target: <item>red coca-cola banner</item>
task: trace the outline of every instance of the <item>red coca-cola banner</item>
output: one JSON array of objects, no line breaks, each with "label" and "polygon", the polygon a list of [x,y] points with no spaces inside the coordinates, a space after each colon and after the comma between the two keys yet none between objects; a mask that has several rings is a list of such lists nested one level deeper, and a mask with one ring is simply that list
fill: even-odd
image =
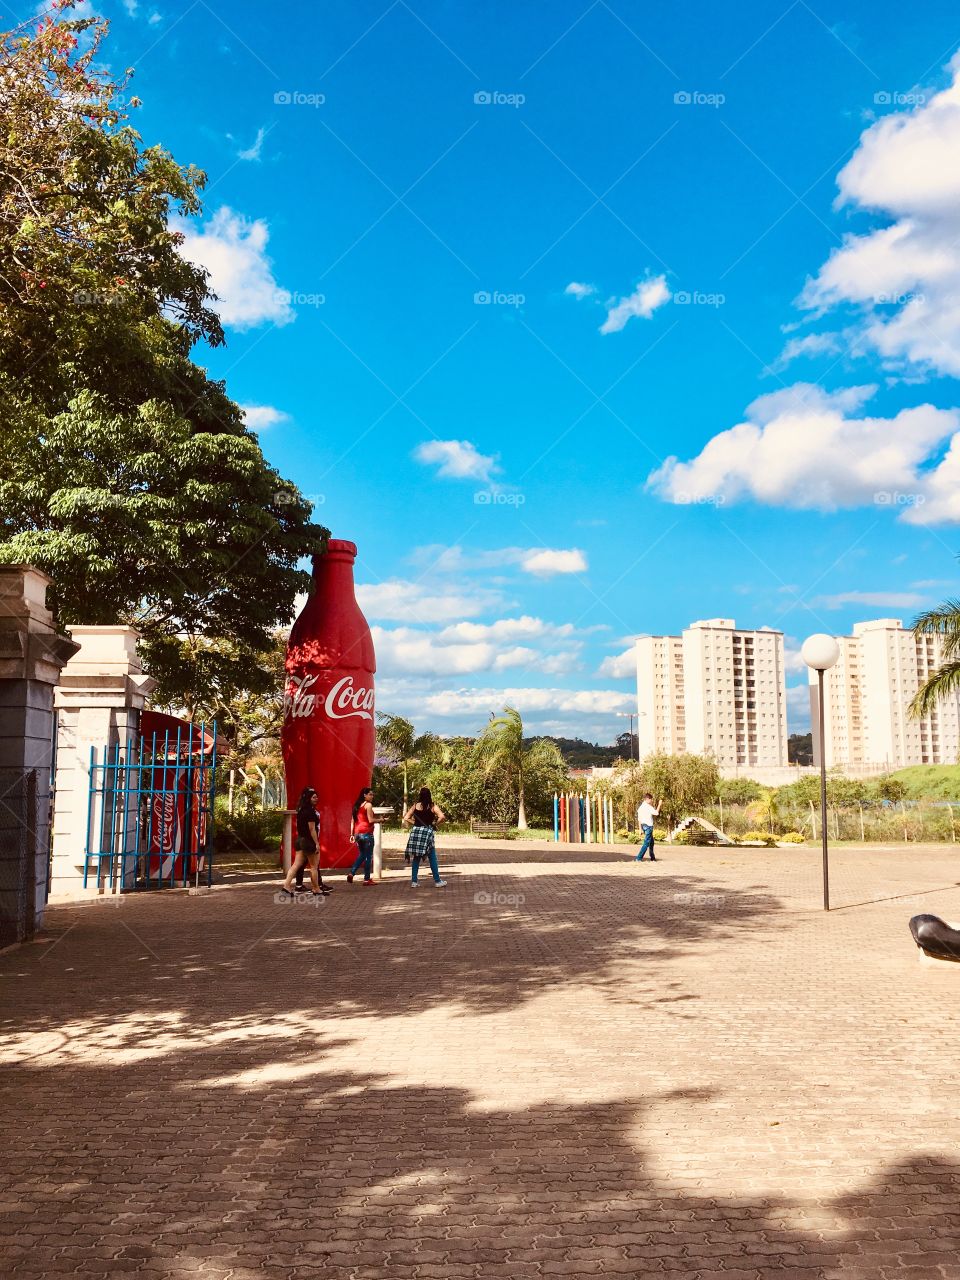
[{"label": "red coca-cola banner", "polygon": [[199,726],[165,713],[143,710],[140,721],[141,750],[150,754],[154,762],[149,784],[150,799],[148,845],[150,879],[179,881],[196,872],[198,857],[206,851],[208,820],[207,806],[212,780],[210,764],[214,748],[214,737]]},{"label": "red coca-cola banner", "polygon": [[349,839],[352,806],[362,788],[370,786],[375,748],[375,656],[369,627],[356,601],[353,570],[357,547],[351,542],[331,539],[326,554],[313,558],[313,588],[303,609],[293,625],[288,644],[283,724],[281,737],[289,808],[295,808],[304,789],[312,786],[319,794],[321,867],[350,866],[357,854]]}]

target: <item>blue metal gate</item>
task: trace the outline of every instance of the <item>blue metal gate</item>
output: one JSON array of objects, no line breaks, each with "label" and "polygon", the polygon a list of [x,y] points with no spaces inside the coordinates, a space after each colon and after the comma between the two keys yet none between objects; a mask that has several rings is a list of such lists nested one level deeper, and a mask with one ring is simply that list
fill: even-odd
[{"label": "blue metal gate", "polygon": [[182,723],[176,730],[99,750],[91,746],[84,872],[84,887],[99,886],[111,892],[143,888],[197,885],[212,882],[214,799],[217,736],[216,725]]}]

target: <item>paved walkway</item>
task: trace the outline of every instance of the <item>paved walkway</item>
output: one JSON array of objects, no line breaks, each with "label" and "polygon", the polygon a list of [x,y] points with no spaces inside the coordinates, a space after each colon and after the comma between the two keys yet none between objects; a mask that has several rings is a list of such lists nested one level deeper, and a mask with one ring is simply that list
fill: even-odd
[{"label": "paved walkway", "polygon": [[374,890],[342,885],[322,907],[275,903],[269,881],[231,886],[197,898],[171,893],[51,910],[48,940],[0,957],[0,1061],[3,1065],[0,1275],[32,1280],[68,1274],[249,1280],[636,1275],[651,1272],[729,1280],[831,1277],[882,1280],[960,1280],[960,1115],[957,1104],[960,966],[919,964],[906,924],[921,909],[960,919],[960,855],[949,848],[836,852],[833,913],[819,911],[819,855],[811,850],[665,850],[659,864],[639,866],[616,854],[539,849],[458,849],[447,858],[448,889],[410,888],[399,871]]}]

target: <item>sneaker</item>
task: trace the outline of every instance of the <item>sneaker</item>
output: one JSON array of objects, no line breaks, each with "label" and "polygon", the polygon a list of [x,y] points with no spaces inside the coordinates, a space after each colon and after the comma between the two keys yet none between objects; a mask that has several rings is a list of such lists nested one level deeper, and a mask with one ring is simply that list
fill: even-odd
[{"label": "sneaker", "polygon": [[434,882],[435,887],[446,887],[447,883],[446,881],[441,879]]},{"label": "sneaker", "polygon": [[372,881],[372,879],[365,879],[363,882],[364,887],[371,887],[375,886],[376,882]]},{"label": "sneaker", "polygon": [[418,881],[414,880],[411,880],[411,887],[415,888],[418,887]]},{"label": "sneaker", "polygon": [[348,873],[346,877],[346,881],[348,884],[353,882],[354,878],[353,873]]}]

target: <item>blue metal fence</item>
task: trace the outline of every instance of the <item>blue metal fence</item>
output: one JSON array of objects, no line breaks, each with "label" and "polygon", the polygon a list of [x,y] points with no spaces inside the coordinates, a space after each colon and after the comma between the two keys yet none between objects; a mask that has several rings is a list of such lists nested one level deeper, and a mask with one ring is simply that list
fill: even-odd
[{"label": "blue metal fence", "polygon": [[93,883],[110,891],[195,884],[212,882],[214,799],[217,735],[215,723],[185,724],[176,730],[99,750],[91,746],[84,872],[84,888]]}]

